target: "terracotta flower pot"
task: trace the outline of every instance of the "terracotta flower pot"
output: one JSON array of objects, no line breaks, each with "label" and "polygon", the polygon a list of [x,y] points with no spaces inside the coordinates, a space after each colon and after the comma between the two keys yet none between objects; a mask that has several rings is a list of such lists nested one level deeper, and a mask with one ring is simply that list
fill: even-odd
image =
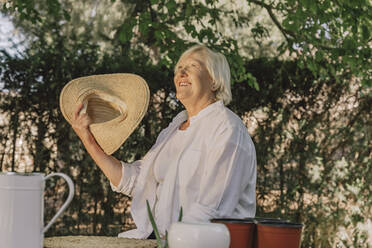
[{"label": "terracotta flower pot", "polygon": [[226,225],[229,230],[230,234],[230,248],[253,248],[253,244],[254,236],[255,225],[253,221],[253,219],[212,219],[211,221],[215,223],[222,223]]},{"label": "terracotta flower pot", "polygon": [[292,223],[284,221],[280,222],[281,221],[262,221],[257,223],[257,243],[256,241],[257,248],[299,248],[300,246],[302,228],[303,224]]}]

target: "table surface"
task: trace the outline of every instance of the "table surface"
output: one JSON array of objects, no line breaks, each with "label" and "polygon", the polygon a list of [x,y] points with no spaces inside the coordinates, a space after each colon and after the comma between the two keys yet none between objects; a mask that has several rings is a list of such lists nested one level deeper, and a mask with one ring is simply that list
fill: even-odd
[{"label": "table surface", "polygon": [[128,248],[155,248],[157,245],[156,240],[149,240],[133,239],[113,237],[99,236],[62,236],[58,237],[50,237],[44,239],[44,248]]}]

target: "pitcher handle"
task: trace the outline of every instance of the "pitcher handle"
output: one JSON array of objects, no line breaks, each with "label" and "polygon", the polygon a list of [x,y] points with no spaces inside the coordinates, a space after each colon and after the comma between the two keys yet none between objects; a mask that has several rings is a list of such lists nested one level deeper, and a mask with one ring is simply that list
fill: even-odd
[{"label": "pitcher handle", "polygon": [[57,212],[47,225],[44,227],[43,232],[44,233],[46,232],[55,221],[63,212],[67,207],[72,200],[74,195],[74,185],[71,179],[66,174],[62,173],[52,173],[43,178],[45,181],[50,178],[54,176],[58,176],[63,178],[67,183],[69,188],[69,194],[65,202],[62,206]]}]

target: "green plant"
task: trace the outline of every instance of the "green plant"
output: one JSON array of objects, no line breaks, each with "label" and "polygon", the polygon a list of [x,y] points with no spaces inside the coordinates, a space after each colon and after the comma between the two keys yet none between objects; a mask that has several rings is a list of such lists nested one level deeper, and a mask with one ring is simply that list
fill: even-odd
[{"label": "green plant", "polygon": [[[158,244],[157,248],[168,248],[168,233],[166,230],[164,245],[161,238],[155,221],[152,214],[150,206],[148,200],[146,200],[148,215],[154,231],[155,236],[157,240],[157,244]],[[180,222],[182,221],[183,211],[181,206],[179,215],[178,220]]]}]

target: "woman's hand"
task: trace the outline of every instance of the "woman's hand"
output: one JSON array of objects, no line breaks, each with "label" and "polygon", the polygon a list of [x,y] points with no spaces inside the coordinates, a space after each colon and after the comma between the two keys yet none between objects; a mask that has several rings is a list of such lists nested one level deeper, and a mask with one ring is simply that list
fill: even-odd
[{"label": "woman's hand", "polygon": [[82,141],[83,141],[88,138],[91,134],[89,127],[89,126],[92,122],[91,118],[89,116],[86,112],[82,113],[80,113],[84,106],[84,105],[82,102],[75,110],[73,117],[71,121],[71,125],[76,134],[77,134]]}]

